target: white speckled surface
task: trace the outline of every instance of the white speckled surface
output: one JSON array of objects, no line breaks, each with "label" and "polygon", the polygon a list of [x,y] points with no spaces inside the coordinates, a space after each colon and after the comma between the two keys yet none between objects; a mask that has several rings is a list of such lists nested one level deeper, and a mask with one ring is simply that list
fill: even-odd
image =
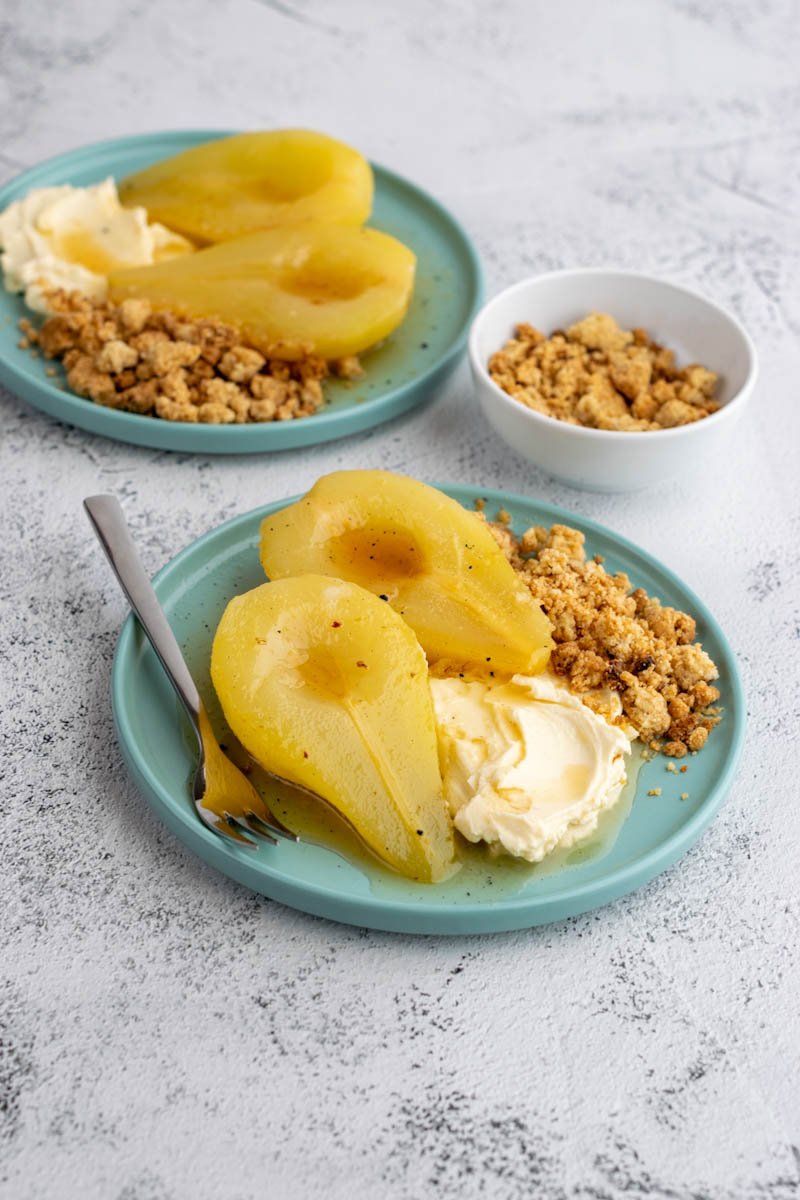
[{"label": "white speckled surface", "polygon": [[[4,1200],[222,1200],[392,1197],[717,1200],[785,1200],[800,1194],[797,728],[800,615],[797,456],[800,303],[798,13],[794,0],[525,3],[245,2],[7,0],[0,23],[0,166],[5,175],[84,141],[161,127],[309,125],[333,132],[435,192],[471,229],[484,256],[490,293],[525,273],[564,265],[611,264],[651,270],[704,290],[737,312],[760,346],[762,381],[725,461],[708,462],[704,475],[634,497],[597,497],[564,489],[528,469],[490,433],[475,408],[464,366],[433,405],[371,434],[274,459],[208,460],[136,450],[62,427],[2,394],[3,541],[0,720],[8,756],[3,798],[3,981],[0,993],[0,1194]],[[597,518],[658,554],[712,605],[741,660],[752,713],[738,781],[722,814],[693,852],[653,885],[599,913],[539,931],[484,939],[416,940],[343,928],[288,911],[241,890],[194,859],[150,816],[125,776],[112,729],[107,686],[113,646],[125,609],[79,506],[84,494],[108,489],[121,496],[152,571],[203,530],[234,513],[303,488],[322,472],[341,465],[400,468],[419,475],[531,492]]]}]

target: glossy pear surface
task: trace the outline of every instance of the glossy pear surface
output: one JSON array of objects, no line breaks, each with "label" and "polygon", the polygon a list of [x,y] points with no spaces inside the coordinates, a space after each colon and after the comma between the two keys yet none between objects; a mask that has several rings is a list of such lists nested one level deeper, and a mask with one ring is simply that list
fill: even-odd
[{"label": "glossy pear surface", "polygon": [[373,173],[366,159],[354,149],[326,135],[306,130],[280,130],[238,134],[202,144],[156,163],[123,180],[119,189],[123,205],[145,207],[151,220],[159,221],[199,244],[215,243],[259,230],[312,221],[362,225],[372,209]]},{"label": "glossy pear surface", "polygon": [[381,470],[339,471],[322,477],[301,500],[265,518],[261,528],[261,561],[268,578],[277,579],[312,572],[349,580],[385,598],[415,631],[431,663],[506,673],[536,673],[547,665],[552,644],[550,622],[510,565],[482,519],[436,489],[408,477]]},{"label": "glossy pear surface", "polygon": [[443,878],[453,863],[453,839],[440,779],[435,724],[425,656],[412,630],[388,605],[357,585],[323,576],[306,575],[263,585],[230,601],[215,633],[211,663],[211,677],[229,726],[253,758],[268,771],[314,791],[341,813],[379,857],[404,875],[427,882]]},{"label": "glossy pear surface", "polygon": [[391,236],[369,228],[324,224],[308,224],[291,228],[252,234],[157,264],[111,272],[109,279],[110,297],[117,303],[129,297],[145,297],[157,308],[196,318],[217,318],[236,327],[248,342],[272,357],[295,358],[310,349],[327,360],[357,354],[389,335],[404,318],[412,293],[416,259],[410,250]]}]

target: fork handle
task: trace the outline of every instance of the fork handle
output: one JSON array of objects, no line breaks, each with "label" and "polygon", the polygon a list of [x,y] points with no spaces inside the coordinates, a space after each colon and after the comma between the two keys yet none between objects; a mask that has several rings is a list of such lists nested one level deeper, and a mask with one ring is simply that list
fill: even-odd
[{"label": "fork handle", "polygon": [[114,573],[131,607],[197,730],[201,706],[199,693],[185,662],[180,648],[143,566],[118,500],[113,495],[99,495],[86,498],[83,504]]}]

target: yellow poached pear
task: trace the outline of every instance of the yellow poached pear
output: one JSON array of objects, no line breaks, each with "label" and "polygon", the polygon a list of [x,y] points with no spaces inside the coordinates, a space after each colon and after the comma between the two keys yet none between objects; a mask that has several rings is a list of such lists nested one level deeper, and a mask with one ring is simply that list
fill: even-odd
[{"label": "yellow poached pear", "polygon": [[238,134],[204,143],[158,162],[123,180],[119,188],[122,201],[127,206],[145,206],[151,220],[159,221],[199,244],[214,243],[260,230],[311,221],[361,225],[368,217],[372,207],[373,177],[369,162],[355,149],[328,136],[308,130],[281,130]]},{"label": "yellow poached pear", "polygon": [[300,501],[265,518],[261,528],[261,562],[269,579],[282,579],[310,572],[349,580],[385,599],[414,630],[431,663],[443,663],[505,673],[536,673],[546,667],[552,646],[551,623],[500,550],[484,521],[436,489],[405,476],[379,470],[352,470],[324,475]]},{"label": "yellow poached pear", "polygon": [[184,256],[147,266],[113,271],[109,277],[109,296],[116,304],[130,297],[147,298],[155,307],[194,318],[215,318],[234,326],[249,343],[273,358],[298,358],[310,349],[327,360],[360,353],[387,336],[403,321],[412,295],[416,260],[414,254],[395,238],[373,229],[342,225],[309,223],[240,237]]},{"label": "yellow poached pear", "polygon": [[411,628],[389,606],[355,584],[312,574],[268,583],[231,600],[219,623],[212,647],[211,676],[228,724],[250,755],[268,771],[316,792],[346,818],[374,853],[403,875],[430,883],[447,876],[453,865],[453,839],[439,772],[435,722],[425,656]]}]

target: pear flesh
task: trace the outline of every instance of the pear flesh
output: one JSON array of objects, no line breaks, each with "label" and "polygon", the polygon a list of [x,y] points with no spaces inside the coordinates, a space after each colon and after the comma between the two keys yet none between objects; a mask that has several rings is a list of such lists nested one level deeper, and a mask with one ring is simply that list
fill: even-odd
[{"label": "pear flesh", "polygon": [[301,357],[311,350],[327,360],[359,354],[389,335],[403,321],[412,297],[416,260],[411,250],[393,237],[375,229],[310,222],[300,226],[254,233],[162,262],[110,272],[109,297],[117,304],[128,298],[145,298],[156,308],[196,319],[215,318],[237,328],[244,340],[268,356],[289,359]]},{"label": "pear flesh", "polygon": [[319,132],[292,129],[243,133],[208,141],[159,161],[122,180],[119,193],[125,206],[145,206],[151,219],[160,222],[200,244],[215,243],[260,230],[313,221],[360,225],[370,214],[373,196],[373,173],[367,160],[354,148]]},{"label": "pear flesh", "polygon": [[436,489],[407,477],[381,470],[351,470],[324,475],[300,501],[266,517],[261,526],[261,561],[268,578],[279,579],[310,572],[349,580],[385,599],[415,632],[431,663],[506,674],[539,672],[547,666],[552,646],[551,623],[503,554],[484,521]]},{"label": "pear flesh", "polygon": [[230,601],[219,623],[212,647],[211,676],[229,726],[248,752],[266,770],[315,792],[340,812],[377,856],[403,875],[428,883],[443,879],[453,867],[453,836],[439,772],[435,719],[424,654],[411,628],[385,603],[358,585],[317,575],[304,575],[263,585]]}]

